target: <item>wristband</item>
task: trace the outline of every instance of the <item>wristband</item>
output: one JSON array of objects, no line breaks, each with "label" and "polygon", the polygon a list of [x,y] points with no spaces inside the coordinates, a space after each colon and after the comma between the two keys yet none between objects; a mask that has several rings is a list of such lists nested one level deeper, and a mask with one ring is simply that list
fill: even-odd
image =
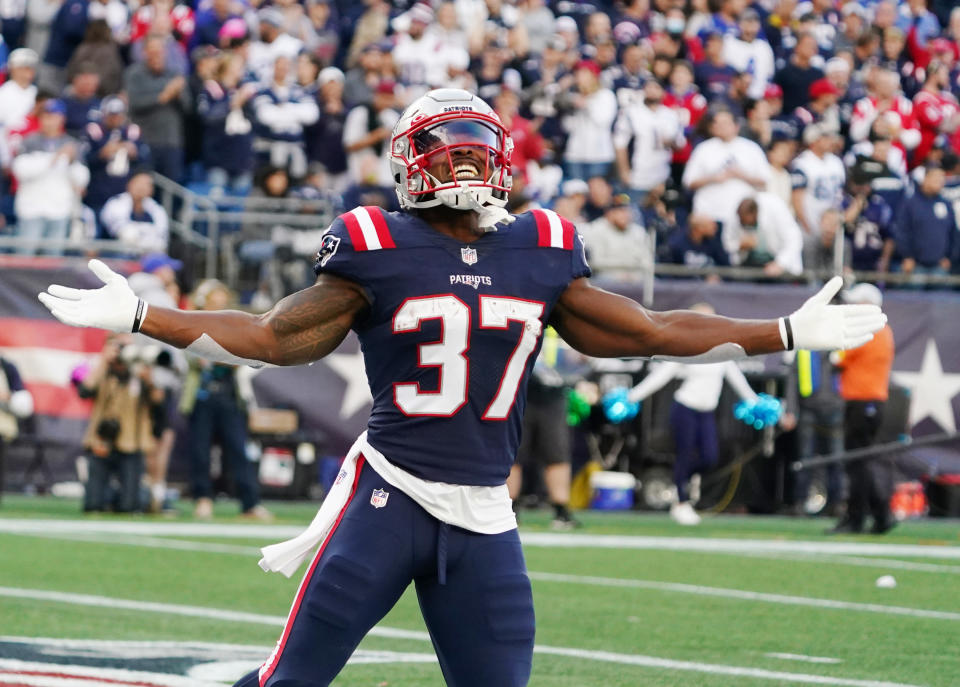
[{"label": "wristband", "polygon": [[793,350],[794,346],[794,339],[791,322],[789,317],[781,317],[778,323],[782,342],[784,346],[784,350]]},{"label": "wristband", "polygon": [[147,303],[141,298],[138,301],[132,328],[132,332],[135,333],[139,332],[141,326],[144,319],[145,319],[148,307]]}]

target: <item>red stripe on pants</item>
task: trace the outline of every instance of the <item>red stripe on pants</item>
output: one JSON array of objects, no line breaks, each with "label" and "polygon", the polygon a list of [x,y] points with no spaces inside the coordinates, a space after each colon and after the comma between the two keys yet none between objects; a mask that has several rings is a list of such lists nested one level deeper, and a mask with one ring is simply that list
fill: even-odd
[{"label": "red stripe on pants", "polygon": [[334,524],[314,558],[299,587],[277,648],[260,671],[259,680],[260,686],[263,687],[275,670],[281,657],[293,625],[295,621],[308,585],[321,558],[327,545],[336,531],[356,492],[362,468],[365,464],[365,458],[361,455],[357,460],[356,473],[349,497],[340,512]]}]

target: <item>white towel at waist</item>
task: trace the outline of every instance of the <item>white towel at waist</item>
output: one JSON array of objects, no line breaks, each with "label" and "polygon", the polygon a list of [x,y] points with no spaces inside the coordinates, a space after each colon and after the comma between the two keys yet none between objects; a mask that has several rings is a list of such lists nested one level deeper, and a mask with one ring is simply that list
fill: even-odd
[{"label": "white towel at waist", "polygon": [[337,479],[308,528],[295,538],[262,548],[263,557],[259,563],[262,570],[280,572],[289,578],[328,535],[349,498],[355,480],[358,458],[362,455],[383,479],[412,498],[432,516],[445,523],[483,534],[497,534],[517,527],[506,484],[493,487],[459,485],[423,480],[390,463],[385,456],[368,443],[364,431],[353,445],[345,458]]}]

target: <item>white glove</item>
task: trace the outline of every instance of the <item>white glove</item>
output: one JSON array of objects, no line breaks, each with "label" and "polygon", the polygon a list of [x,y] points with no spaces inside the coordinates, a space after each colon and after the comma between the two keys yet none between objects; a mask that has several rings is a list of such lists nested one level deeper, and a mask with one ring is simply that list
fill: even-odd
[{"label": "white glove", "polygon": [[114,272],[99,259],[89,260],[88,267],[105,284],[99,289],[77,289],[59,285],[51,285],[46,292],[38,294],[39,299],[57,319],[66,324],[78,327],[94,327],[116,332],[137,332],[147,313],[147,304],[135,295],[123,276]]},{"label": "white glove", "polygon": [[787,318],[781,318],[780,327],[785,349],[828,350],[844,350],[859,347],[872,339],[874,334],[885,325],[887,318],[877,306],[866,304],[828,305],[843,285],[843,279],[836,275],[818,292]]}]

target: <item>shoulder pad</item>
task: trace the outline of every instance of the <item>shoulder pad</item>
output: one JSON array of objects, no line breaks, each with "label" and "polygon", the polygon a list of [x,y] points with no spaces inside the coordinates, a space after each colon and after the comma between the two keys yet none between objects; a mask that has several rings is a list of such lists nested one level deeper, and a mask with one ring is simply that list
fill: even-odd
[{"label": "shoulder pad", "polygon": [[567,250],[573,249],[575,231],[574,224],[551,209],[533,209],[528,212],[535,219],[537,234],[537,247],[561,248]]},{"label": "shoulder pad", "polygon": [[351,243],[355,251],[367,251],[396,248],[389,229],[384,212],[381,208],[374,206],[360,206],[338,217],[345,225],[349,234]]}]

